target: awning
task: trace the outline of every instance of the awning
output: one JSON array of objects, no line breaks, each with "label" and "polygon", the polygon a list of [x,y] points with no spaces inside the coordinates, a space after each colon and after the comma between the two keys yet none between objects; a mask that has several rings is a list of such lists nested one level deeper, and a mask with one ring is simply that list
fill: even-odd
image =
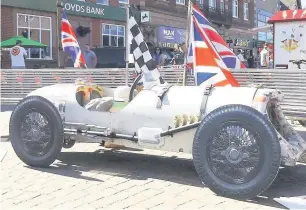
[{"label": "awning", "polygon": [[273,32],[273,25],[272,24],[268,24],[268,25],[260,27],[258,27],[250,29],[251,31],[256,32]]}]

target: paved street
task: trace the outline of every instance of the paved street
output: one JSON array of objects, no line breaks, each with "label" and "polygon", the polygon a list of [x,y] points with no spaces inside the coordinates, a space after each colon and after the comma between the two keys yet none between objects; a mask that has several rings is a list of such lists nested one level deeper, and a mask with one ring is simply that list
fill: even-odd
[{"label": "paved street", "polygon": [[79,144],[69,150],[64,150],[57,161],[48,169],[31,168],[25,165],[18,159],[13,151],[9,142],[2,142],[0,147],[1,173],[1,209],[25,209],[29,208],[46,209],[69,209],[73,208],[80,209],[93,209],[97,208],[118,209],[128,208],[133,209],[194,209],[203,208],[208,209],[212,208],[223,209],[261,209],[284,208],[273,201],[273,197],[289,196],[300,196],[306,194],[306,166],[300,165],[294,170],[282,170],[276,181],[268,191],[261,197],[249,202],[243,202],[219,197],[213,194],[210,190],[200,183],[189,155],[151,151],[122,151],[100,150],[97,144]]},{"label": "paved street", "polygon": [[[58,160],[49,168],[45,169],[33,168],[27,166],[20,161],[15,154],[9,142],[0,142],[1,177],[1,209],[5,210],[14,209],[94,209],[98,208],[117,209],[211,209],[262,209],[285,208],[272,200],[278,197],[288,197],[306,195],[306,165],[300,165],[290,170],[282,169],[279,176],[273,185],[260,197],[254,200],[245,202],[219,197],[213,193],[200,182],[193,165],[190,155],[149,150],[141,151],[128,151],[104,150],[96,144],[78,144],[69,150],[64,149]],[[9,112],[2,114],[0,121],[9,120]],[[301,131],[302,135],[306,137],[305,127],[295,126],[296,129]]]}]

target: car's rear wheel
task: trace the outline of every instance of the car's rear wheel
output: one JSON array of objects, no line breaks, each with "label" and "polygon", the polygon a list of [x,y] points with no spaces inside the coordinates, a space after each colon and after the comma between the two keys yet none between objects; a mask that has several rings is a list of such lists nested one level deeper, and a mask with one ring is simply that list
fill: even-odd
[{"label": "car's rear wheel", "polygon": [[55,106],[46,99],[39,96],[29,96],[19,102],[12,114],[10,121],[10,138],[13,149],[19,158],[28,165],[39,167],[46,167],[54,162],[61,151],[63,143],[63,126],[61,118]]},{"label": "car's rear wheel", "polygon": [[280,166],[280,145],[275,131],[271,123],[260,113],[252,108],[241,105],[228,105],[219,108],[207,115],[201,123],[195,135],[193,147],[193,156],[194,164],[201,181],[217,194],[223,196],[238,199],[249,199],[255,197],[267,189],[272,183],[276,177]]}]

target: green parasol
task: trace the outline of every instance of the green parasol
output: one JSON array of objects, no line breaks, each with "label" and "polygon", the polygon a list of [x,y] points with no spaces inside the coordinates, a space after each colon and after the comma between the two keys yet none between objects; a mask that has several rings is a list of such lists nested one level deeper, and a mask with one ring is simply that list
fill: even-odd
[{"label": "green parasol", "polygon": [[22,41],[22,46],[28,48],[34,47],[35,48],[43,48],[48,46],[46,45],[41,43],[30,39],[28,39],[22,36],[16,36],[1,42],[1,48],[10,48],[16,45],[16,41],[18,40]]}]

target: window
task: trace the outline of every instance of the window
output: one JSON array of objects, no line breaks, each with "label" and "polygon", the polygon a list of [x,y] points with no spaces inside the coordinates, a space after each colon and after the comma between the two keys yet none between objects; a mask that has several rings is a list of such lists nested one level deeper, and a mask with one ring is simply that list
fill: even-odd
[{"label": "window", "polygon": [[109,5],[109,0],[96,0],[96,3],[99,4],[105,5]]},{"label": "window", "polygon": [[107,24],[103,24],[102,40],[102,45],[105,47],[125,47],[125,26],[119,25]]},{"label": "window", "polygon": [[216,8],[216,0],[209,0],[209,7]]},{"label": "window", "polygon": [[225,11],[225,7],[224,0],[220,0],[220,10],[224,12]]},{"label": "window", "polygon": [[185,0],[176,0],[176,4],[185,5]]},{"label": "window", "polygon": [[244,20],[249,20],[249,4],[246,2],[244,2]]},{"label": "window", "polygon": [[51,17],[39,16],[34,15],[22,14],[17,13],[17,35],[24,36],[29,39],[31,39],[47,45],[47,47],[45,48],[35,48],[25,49],[27,50],[28,58],[43,59],[52,59],[52,32]]},{"label": "window", "polygon": [[124,4],[129,4],[129,0],[119,0],[119,3]]},{"label": "window", "polygon": [[238,14],[239,16],[238,12],[239,14],[238,9],[239,11],[238,6],[238,0],[233,0],[232,3],[232,9],[233,17],[238,18],[239,17]]}]

